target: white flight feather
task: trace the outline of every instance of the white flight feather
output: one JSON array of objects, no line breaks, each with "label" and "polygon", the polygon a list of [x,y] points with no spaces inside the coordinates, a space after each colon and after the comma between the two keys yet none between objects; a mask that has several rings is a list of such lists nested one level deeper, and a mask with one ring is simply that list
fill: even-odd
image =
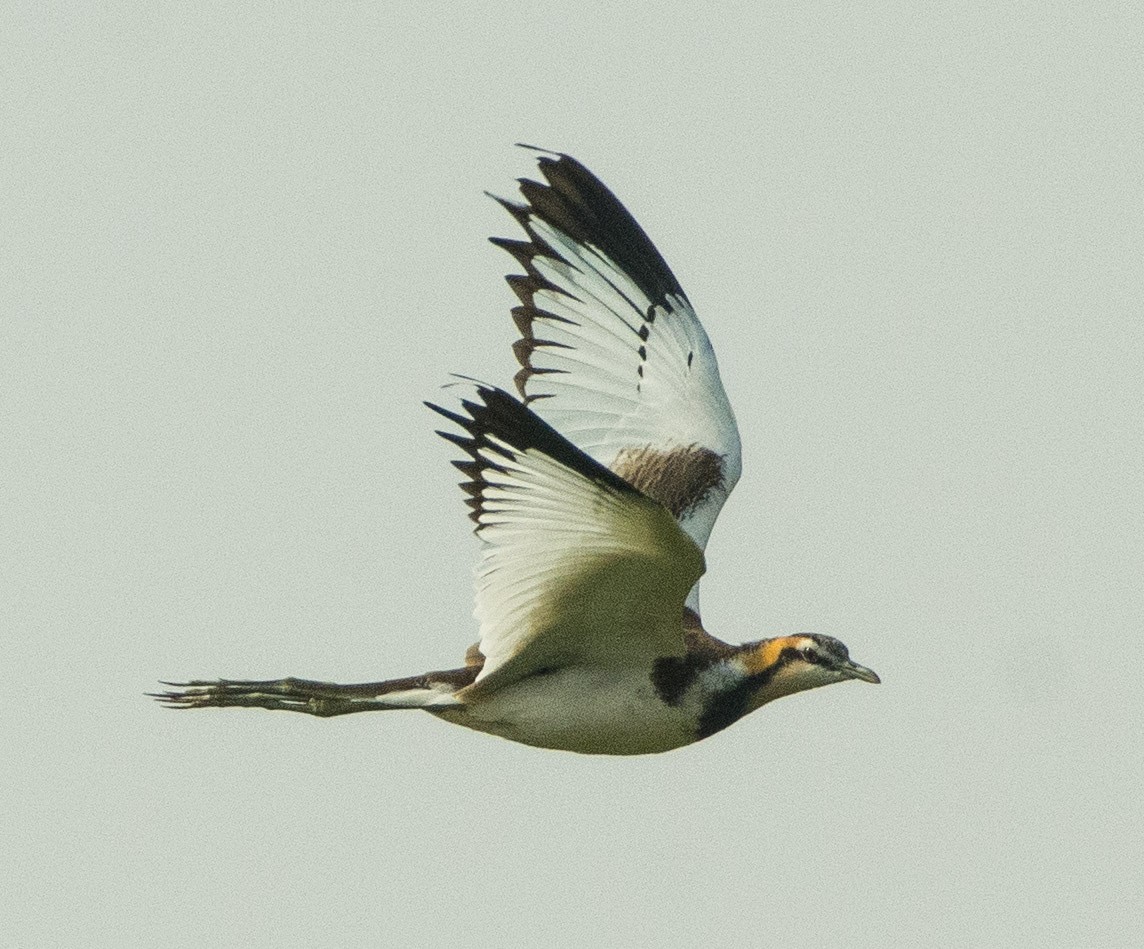
[{"label": "white flight feather", "polygon": [[[537,342],[529,358],[535,372],[524,385],[532,408],[598,462],[615,469],[625,450],[706,448],[722,458],[722,483],[680,519],[683,528],[701,548],[706,544],[718,513],[741,473],[741,450],[736,422],[721,383],[712,347],[690,304],[676,293],[666,296],[665,304],[655,306],[628,275],[598,248],[578,243],[534,214],[528,218],[528,228],[557,258],[541,253],[532,264],[550,287],[540,286],[532,297],[537,312],[531,331]],[[698,588],[687,600],[698,611]]]},{"label": "white flight feather", "polygon": [[476,452],[483,465],[478,534],[483,543],[476,584],[476,609],[485,664],[473,690],[485,684],[500,686],[549,664],[605,665],[618,662],[650,663],[655,657],[684,651],[680,618],[685,597],[703,570],[702,554],[661,505],[636,493],[596,481],[533,448],[522,452],[493,437]]}]

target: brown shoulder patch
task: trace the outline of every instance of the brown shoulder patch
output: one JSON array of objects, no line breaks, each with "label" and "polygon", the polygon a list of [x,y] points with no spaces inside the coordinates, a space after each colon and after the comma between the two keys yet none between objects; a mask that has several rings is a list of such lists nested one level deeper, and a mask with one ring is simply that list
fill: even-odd
[{"label": "brown shoulder patch", "polygon": [[686,606],[683,612],[683,632],[687,656],[701,658],[706,664],[729,658],[739,653],[739,647],[732,645],[713,636],[705,630],[697,613]]},{"label": "brown shoulder patch", "polygon": [[649,446],[622,449],[610,467],[615,473],[643,493],[663,505],[678,519],[691,511],[703,502],[711,492],[723,486],[723,457],[712,450],[697,445],[675,448],[665,451]]},{"label": "brown shoulder patch", "polygon": [[465,663],[466,667],[483,667],[485,661],[485,657],[481,651],[479,642],[471,645],[467,650],[465,656]]}]

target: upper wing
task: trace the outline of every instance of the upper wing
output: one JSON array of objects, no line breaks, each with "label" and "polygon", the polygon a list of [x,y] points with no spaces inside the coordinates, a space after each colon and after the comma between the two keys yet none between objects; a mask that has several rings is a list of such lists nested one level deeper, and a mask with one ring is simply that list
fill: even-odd
[{"label": "upper wing", "polygon": [[685,652],[681,619],[685,596],[703,572],[703,555],[665,509],[578,449],[516,399],[501,390],[479,386],[481,402],[463,401],[466,416],[429,406],[463,428],[468,435],[439,433],[465,450],[471,460],[454,463],[471,479],[464,484],[483,547],[477,578],[476,609],[485,663],[477,682],[501,684],[541,668],[572,663],[610,664],[640,662]]},{"label": "upper wing", "polygon": [[[680,285],[647,235],[619,201],[587,168],[565,154],[544,155],[537,161],[547,184],[524,179],[519,183],[524,205],[499,199],[524,228],[529,240],[492,239],[515,257],[527,273],[506,278],[522,302],[512,313],[522,337],[513,347],[522,367],[515,380],[528,405],[592,457],[668,509],[701,549],[705,546],[717,515],[741,473],[740,438],[709,341]],[[688,597],[688,605],[698,612],[698,587]]]}]

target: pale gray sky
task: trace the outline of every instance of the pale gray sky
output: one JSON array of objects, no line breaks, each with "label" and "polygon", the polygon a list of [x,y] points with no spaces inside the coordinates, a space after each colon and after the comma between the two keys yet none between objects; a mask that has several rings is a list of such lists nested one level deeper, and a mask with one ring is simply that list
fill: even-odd
[{"label": "pale gray sky", "polygon": [[[17,2],[0,13],[0,415],[2,709],[0,944],[5,947],[598,946],[1132,946],[1144,944],[1142,421],[1144,346],[1143,16],[1133,3],[674,4],[344,3],[49,4]],[[595,169],[639,218],[674,268],[711,335],[744,438],[744,476],[709,545],[704,618],[725,639],[813,630],[841,637],[885,684],[836,686],[781,701],[707,742],[659,757],[605,760],[521,747],[410,713],[317,719],[246,711],[173,713],[141,698],[160,678],[281,676],[368,680],[450,666],[474,637],[469,576],[475,553],[450,457],[421,402],[455,371],[506,384],[514,370],[507,257],[484,241],[515,226],[481,191],[508,193],[533,162],[515,140],[568,151]]]}]

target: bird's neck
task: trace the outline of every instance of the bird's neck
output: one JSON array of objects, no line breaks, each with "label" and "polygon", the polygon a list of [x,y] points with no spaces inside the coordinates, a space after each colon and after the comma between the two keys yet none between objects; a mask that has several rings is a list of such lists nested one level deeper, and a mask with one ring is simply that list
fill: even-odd
[{"label": "bird's neck", "polygon": [[711,735],[773,700],[809,687],[798,682],[789,669],[783,651],[788,645],[778,640],[766,640],[741,646],[733,655],[721,659],[712,666],[703,678],[703,702],[698,731],[700,738]]},{"label": "bird's neck", "polygon": [[799,674],[797,664],[791,661],[797,652],[793,644],[796,637],[778,637],[745,644],[731,661],[738,663],[743,672],[745,689],[748,695],[747,712],[753,711],[774,700],[813,687],[819,683]]}]

